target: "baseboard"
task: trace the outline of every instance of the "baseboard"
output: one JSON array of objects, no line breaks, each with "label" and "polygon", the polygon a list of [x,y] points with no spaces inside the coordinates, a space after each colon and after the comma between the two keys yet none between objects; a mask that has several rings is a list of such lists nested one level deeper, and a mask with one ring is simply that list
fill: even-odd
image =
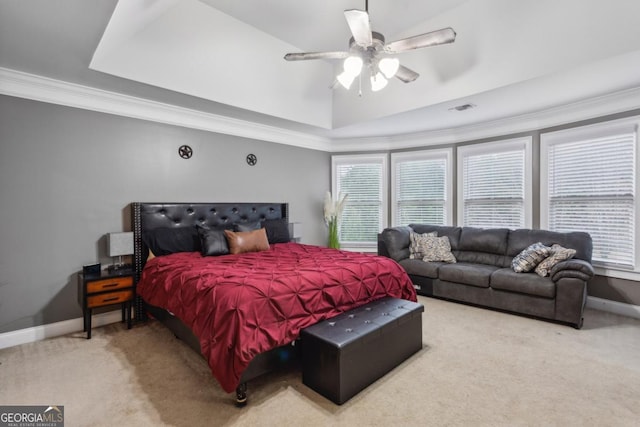
[{"label": "baseboard", "polygon": [[640,319],[640,306],[620,302],[611,300],[588,296],[586,306],[589,308],[595,309],[629,317]]},{"label": "baseboard", "polygon": [[[83,318],[77,318],[64,321],[9,332],[0,334],[0,349],[11,347],[76,332],[82,331],[83,327]],[[640,306],[589,296],[587,299],[587,307],[629,317],[640,319]],[[121,312],[118,310],[94,315],[92,321],[92,327],[97,327],[121,321]]]},{"label": "baseboard", "polygon": [[[83,329],[83,318],[77,318],[64,321],[32,327],[0,334],[0,349],[16,346],[22,344],[34,342],[45,339],[82,331]],[[94,315],[92,318],[92,326],[93,328],[113,323],[120,322],[122,318],[121,311],[119,310]]]}]

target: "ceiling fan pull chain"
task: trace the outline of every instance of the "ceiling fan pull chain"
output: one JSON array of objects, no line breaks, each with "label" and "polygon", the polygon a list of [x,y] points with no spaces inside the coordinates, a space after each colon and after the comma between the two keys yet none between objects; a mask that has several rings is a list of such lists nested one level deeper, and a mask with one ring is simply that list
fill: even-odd
[{"label": "ceiling fan pull chain", "polygon": [[358,96],[361,97],[362,97],[362,73],[360,73],[359,76],[359,91]]}]

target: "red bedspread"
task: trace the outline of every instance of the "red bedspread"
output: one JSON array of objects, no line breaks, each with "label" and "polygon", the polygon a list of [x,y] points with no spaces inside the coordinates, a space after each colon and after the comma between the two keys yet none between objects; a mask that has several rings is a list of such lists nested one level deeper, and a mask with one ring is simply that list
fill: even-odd
[{"label": "red bedspread", "polygon": [[270,251],[212,257],[202,257],[198,252],[178,253],[152,259],[147,263],[136,291],[147,303],[170,310],[189,327],[199,339],[202,352],[215,376],[225,391],[231,392],[238,386],[242,373],[257,354],[289,343],[298,337],[301,329],[350,309],[385,296],[389,296],[416,301],[416,293],[405,271],[394,261],[389,258],[292,243],[272,244]]}]

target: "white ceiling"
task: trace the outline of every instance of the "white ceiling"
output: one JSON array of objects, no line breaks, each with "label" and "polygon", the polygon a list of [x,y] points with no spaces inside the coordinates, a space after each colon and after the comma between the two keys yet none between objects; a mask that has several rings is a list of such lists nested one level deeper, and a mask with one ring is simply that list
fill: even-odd
[{"label": "white ceiling", "polygon": [[[370,0],[369,11],[373,29],[380,32],[390,41],[450,26],[458,33],[455,43],[399,54],[400,62],[420,73],[420,79],[406,85],[395,78],[383,91],[371,94],[366,83],[360,98],[355,83],[350,91],[329,88],[340,64],[324,61],[287,62],[282,58],[286,52],[346,50],[350,34],[342,11],[352,8],[364,9],[364,0],[297,1],[293,0],[106,0],[88,7],[84,0],[59,0],[55,8],[48,1],[25,0],[0,3],[0,66],[106,88],[120,87],[133,95],[178,101],[177,105],[208,111],[340,141],[356,138],[410,134],[461,128],[573,103],[640,86],[640,28],[632,17],[640,16],[640,1],[628,0]],[[472,102],[477,107],[463,112],[451,111],[451,107]],[[86,48],[92,58],[81,57]]]}]

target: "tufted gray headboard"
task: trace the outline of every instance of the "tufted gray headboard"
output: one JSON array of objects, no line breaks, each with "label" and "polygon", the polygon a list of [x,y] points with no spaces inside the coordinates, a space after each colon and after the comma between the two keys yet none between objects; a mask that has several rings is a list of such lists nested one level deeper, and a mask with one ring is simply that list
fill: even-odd
[{"label": "tufted gray headboard", "polygon": [[[197,224],[210,227],[247,222],[254,222],[269,219],[288,219],[288,203],[148,203],[134,202],[131,207],[133,232],[134,232],[134,279],[136,284],[139,279],[148,251],[142,239],[143,231],[152,229],[165,228],[193,227]],[[142,308],[141,301],[136,300],[136,316],[140,315]]]}]

